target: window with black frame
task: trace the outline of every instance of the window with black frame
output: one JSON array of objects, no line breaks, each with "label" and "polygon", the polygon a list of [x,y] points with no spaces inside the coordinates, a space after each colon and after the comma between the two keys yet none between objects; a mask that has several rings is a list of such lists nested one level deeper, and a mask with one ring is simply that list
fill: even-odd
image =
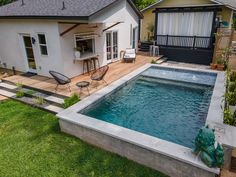
[{"label": "window with black frame", "polygon": [[45,34],[38,34],[39,45],[40,49],[41,55],[43,55],[47,56],[48,55],[48,51],[47,46],[46,38]]}]

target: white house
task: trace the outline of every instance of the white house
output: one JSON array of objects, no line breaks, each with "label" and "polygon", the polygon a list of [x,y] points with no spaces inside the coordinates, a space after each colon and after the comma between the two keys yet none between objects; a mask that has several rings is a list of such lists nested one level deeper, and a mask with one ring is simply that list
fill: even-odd
[{"label": "white house", "polygon": [[[73,77],[83,73],[83,60],[92,57],[97,56],[101,66],[120,59],[120,51],[129,48],[136,48],[138,40],[139,19],[142,18],[142,14],[135,7],[131,0],[48,0],[19,0],[10,4],[0,7],[0,62],[10,69],[13,67],[19,71],[36,73],[45,76],[49,76],[49,71],[52,70],[59,72],[69,77]],[[75,47],[79,52],[75,53]]]}]

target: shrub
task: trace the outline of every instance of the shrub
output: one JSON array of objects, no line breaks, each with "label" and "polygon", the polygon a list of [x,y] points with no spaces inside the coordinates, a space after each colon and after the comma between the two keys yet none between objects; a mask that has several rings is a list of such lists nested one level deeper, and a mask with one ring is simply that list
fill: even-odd
[{"label": "shrub", "polygon": [[21,90],[23,87],[24,86],[20,83],[16,83],[17,90]]},{"label": "shrub", "polygon": [[228,91],[231,92],[235,92],[236,90],[236,82],[230,82],[229,84]]},{"label": "shrub", "polygon": [[63,103],[64,108],[67,108],[75,104],[80,101],[80,98],[78,94],[75,93],[73,94],[69,97],[64,100],[64,105]]},{"label": "shrub", "polygon": [[231,72],[230,75],[230,80],[231,82],[235,82],[236,80],[236,72]]},{"label": "shrub", "polygon": [[25,93],[21,90],[20,90],[16,92],[16,96],[17,98],[21,98],[24,97]]},{"label": "shrub", "polygon": [[222,58],[218,58],[217,60],[217,64],[220,65],[224,64],[224,62]]},{"label": "shrub", "polygon": [[38,97],[34,100],[35,104],[40,105],[42,105],[46,103],[46,102],[43,97]]},{"label": "shrub", "polygon": [[236,124],[236,119],[235,119],[233,114],[231,113],[229,109],[226,109],[224,112],[224,123],[226,124],[235,126]]},{"label": "shrub", "polygon": [[235,106],[236,104],[236,93],[234,92],[230,92],[226,94],[227,102],[228,100],[229,105]]},{"label": "shrub", "polygon": [[157,62],[153,59],[151,62],[151,64],[157,64]]},{"label": "shrub", "polygon": [[27,90],[25,93],[31,96],[37,92],[33,90]]},{"label": "shrub", "polygon": [[21,98],[24,97],[25,94],[24,93],[22,89],[23,87],[23,85],[19,83],[16,84],[17,87],[16,91],[17,89],[16,96],[17,98]]},{"label": "shrub", "polygon": [[233,18],[233,27],[236,31],[236,18]]}]

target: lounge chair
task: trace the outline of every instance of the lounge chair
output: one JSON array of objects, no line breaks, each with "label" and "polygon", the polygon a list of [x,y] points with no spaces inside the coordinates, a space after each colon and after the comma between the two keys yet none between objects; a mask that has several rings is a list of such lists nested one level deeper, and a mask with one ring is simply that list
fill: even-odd
[{"label": "lounge chair", "polygon": [[71,81],[71,79],[64,75],[55,71],[49,71],[50,75],[57,81],[57,85],[55,89],[56,92],[59,85],[67,85],[68,88],[71,93],[70,85]]},{"label": "lounge chair", "polygon": [[92,73],[91,78],[92,81],[102,81],[106,83],[106,85],[108,85],[106,81],[105,82],[104,78],[109,68],[109,66],[107,65],[105,66],[104,66],[98,69]]},{"label": "lounge chair", "polygon": [[125,53],[123,58],[124,62],[135,62],[136,58],[136,49],[127,49],[126,48]]}]

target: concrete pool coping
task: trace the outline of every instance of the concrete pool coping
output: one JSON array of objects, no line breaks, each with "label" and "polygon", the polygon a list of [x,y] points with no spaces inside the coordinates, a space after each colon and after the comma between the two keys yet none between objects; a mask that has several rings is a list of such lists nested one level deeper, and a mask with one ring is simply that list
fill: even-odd
[{"label": "concrete pool coping", "polygon": [[[174,143],[151,136],[132,130],[109,123],[80,114],[79,112],[90,105],[113,92],[128,83],[142,72],[151,67],[171,68],[176,69],[180,69],[188,71],[193,71],[202,72],[213,73],[217,74],[216,82],[212,97],[211,103],[209,108],[209,112],[207,117],[206,124],[211,124],[214,128],[216,123],[220,124],[223,120],[223,116],[221,107],[224,103],[222,101],[224,93],[225,73],[223,72],[201,69],[189,68],[173,66],[164,66],[149,64],[147,64],[142,67],[125,76],[90,96],[82,100],[82,101],[60,113],[57,115],[61,120],[65,121],[88,128],[93,130],[121,140],[138,146],[161,154],[191,165],[209,172],[216,174],[220,174],[220,169],[216,168],[210,168],[205,165],[197,156],[193,154],[191,149]],[[221,141],[225,134],[218,137]],[[221,128],[217,129],[220,134]],[[227,144],[229,142],[224,142]]]}]

